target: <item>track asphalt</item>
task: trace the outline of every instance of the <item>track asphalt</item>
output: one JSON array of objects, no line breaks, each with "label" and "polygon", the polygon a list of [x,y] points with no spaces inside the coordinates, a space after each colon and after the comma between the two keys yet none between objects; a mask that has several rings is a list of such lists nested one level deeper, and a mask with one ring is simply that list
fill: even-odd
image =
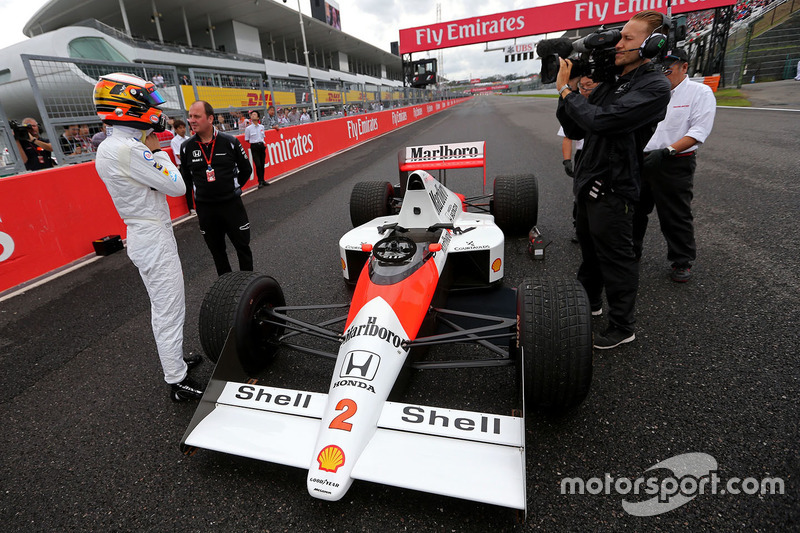
[{"label": "track asphalt", "polygon": [[[528,521],[516,527],[510,510],[357,481],[342,501],[328,504],[307,495],[305,471],[207,451],[185,458],[177,447],[195,408],[193,403],[173,404],[163,383],[150,327],[148,299],[138,274],[124,253],[117,253],[0,303],[0,421],[0,529],[7,531],[450,531],[684,531],[797,531],[800,526],[800,402],[800,276],[798,213],[800,202],[800,143],[795,113],[721,107],[712,134],[699,155],[694,199],[699,256],[689,284],[670,282],[665,243],[652,220],[641,267],[636,341],[617,350],[595,353],[593,385],[586,403],[566,416],[528,415]],[[252,227],[256,269],[278,279],[290,305],[347,301],[350,294],[340,279],[337,240],[349,228],[348,201],[354,183],[365,180],[397,181],[397,150],[406,145],[487,140],[488,176],[533,172],[540,186],[539,227],[549,244],[544,262],[529,259],[524,238],[506,240],[506,286],[515,287],[525,276],[576,276],[580,249],[571,242],[571,180],[563,173],[554,99],[481,97],[347,152],[245,196]],[[646,500],[614,491],[580,495],[561,494],[561,479],[666,477],[668,470],[646,470],[660,462],[688,452],[713,456],[720,480],[781,478],[785,494],[701,494],[676,509],[649,518],[629,515],[621,502]],[[410,401],[438,406],[507,413],[505,403],[514,382],[507,370],[424,371],[410,380]],[[197,324],[200,302],[217,275],[194,218],[175,227],[185,275],[187,298],[185,352],[200,352]],[[329,362],[288,354],[272,376],[286,385],[324,392],[332,367]],[[449,173],[448,186],[468,195],[480,192],[480,175],[472,170]],[[207,361],[191,373],[207,381],[213,366]]]}]

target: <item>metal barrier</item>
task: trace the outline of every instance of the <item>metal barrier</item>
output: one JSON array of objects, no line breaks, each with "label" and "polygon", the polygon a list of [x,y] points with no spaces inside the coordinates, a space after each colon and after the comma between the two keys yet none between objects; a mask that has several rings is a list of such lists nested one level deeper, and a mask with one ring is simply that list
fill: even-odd
[{"label": "metal barrier", "polygon": [[0,106],[0,177],[19,173],[25,170],[14,134],[4,111],[1,103]]},{"label": "metal barrier", "polygon": [[[92,90],[100,76],[116,72],[126,72],[158,83],[159,91],[166,101],[162,108],[170,117],[186,116],[179,87],[177,71],[174,66],[142,63],[123,63],[28,55],[21,55],[41,118],[42,124],[53,146],[53,153],[60,163],[77,163],[94,159],[94,150],[91,144],[91,137],[103,128],[95,110]],[[70,131],[70,126],[78,126],[78,132]]]}]

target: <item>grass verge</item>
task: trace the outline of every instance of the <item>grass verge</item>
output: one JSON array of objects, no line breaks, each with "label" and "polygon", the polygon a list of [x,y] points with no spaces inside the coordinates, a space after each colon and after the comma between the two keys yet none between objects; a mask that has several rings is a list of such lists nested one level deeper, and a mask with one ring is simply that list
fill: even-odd
[{"label": "grass verge", "polygon": [[750,101],[746,99],[740,90],[736,89],[719,89],[715,94],[717,105],[721,106],[742,107],[750,107],[751,105]]}]

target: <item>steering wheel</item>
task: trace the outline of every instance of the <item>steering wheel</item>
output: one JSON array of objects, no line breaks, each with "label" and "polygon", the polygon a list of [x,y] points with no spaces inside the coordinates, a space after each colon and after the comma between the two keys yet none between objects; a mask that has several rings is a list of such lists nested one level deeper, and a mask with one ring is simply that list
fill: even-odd
[{"label": "steering wheel", "polygon": [[417,247],[416,243],[411,239],[407,237],[394,234],[377,242],[373,248],[372,253],[378,260],[391,263],[401,263],[411,258],[415,254]]}]

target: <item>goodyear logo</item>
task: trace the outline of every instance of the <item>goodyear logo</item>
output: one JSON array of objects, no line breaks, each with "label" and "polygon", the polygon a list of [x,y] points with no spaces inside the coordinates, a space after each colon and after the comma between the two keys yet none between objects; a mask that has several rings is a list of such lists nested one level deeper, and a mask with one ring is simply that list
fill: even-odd
[{"label": "goodyear logo", "polygon": [[338,469],[345,464],[345,456],[343,451],[339,446],[333,445],[328,445],[322,449],[318,455],[317,460],[319,464],[319,469],[329,472],[336,473]]}]

